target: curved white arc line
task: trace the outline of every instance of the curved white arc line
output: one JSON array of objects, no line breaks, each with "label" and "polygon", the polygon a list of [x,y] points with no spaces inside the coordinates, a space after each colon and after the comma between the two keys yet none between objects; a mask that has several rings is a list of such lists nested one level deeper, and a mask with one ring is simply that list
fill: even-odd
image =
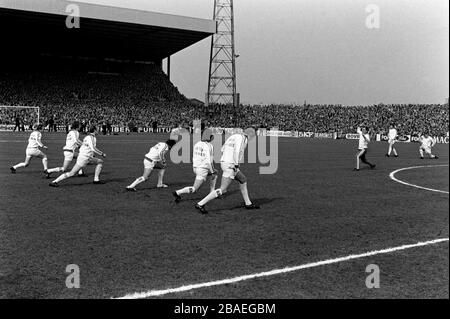
[{"label": "curved white arc line", "polygon": [[447,194],[449,194],[449,192],[447,191],[439,190],[425,187],[405,182],[398,179],[394,176],[397,173],[401,171],[415,169],[420,168],[441,167],[449,166],[449,164],[443,164],[441,165],[431,165],[417,166],[402,168],[394,171],[389,174],[389,177],[396,182],[409,186],[425,190],[430,191]]}]

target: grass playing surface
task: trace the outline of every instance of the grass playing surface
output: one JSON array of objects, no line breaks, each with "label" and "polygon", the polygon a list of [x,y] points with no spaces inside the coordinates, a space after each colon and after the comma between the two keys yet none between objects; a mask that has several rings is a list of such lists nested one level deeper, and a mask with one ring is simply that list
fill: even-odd
[{"label": "grass playing surface", "polygon": [[[233,184],[226,196],[208,204],[209,215],[200,215],[192,206],[208,192],[207,184],[196,194],[185,196],[180,204],[173,203],[172,191],[192,184],[194,178],[190,164],[169,165],[165,179],[170,189],[156,189],[156,174],[139,186],[137,193],[125,192],[125,186],[141,175],[143,157],[150,147],[169,136],[156,134],[99,136],[97,146],[107,154],[101,178],[106,185],[92,185],[93,167],[87,169],[88,177],[76,177],[62,182],[60,188],[49,188],[40,160],[34,159],[29,167],[11,175],[9,167],[23,160],[28,133],[0,133],[0,298],[101,298],[120,297],[131,293],[171,288],[224,279],[414,243],[449,237],[449,194],[436,193],[400,184],[388,178],[391,172],[404,167],[448,164],[449,145],[437,145],[434,151],[441,156],[438,160],[419,160],[417,143],[396,143],[400,158],[385,158],[387,143],[373,142],[367,157],[377,165],[376,170],[353,171],[357,141],[280,138],[279,143],[279,166],[276,175],[259,175],[258,164],[242,164],[241,169],[248,176],[250,197],[263,208],[250,211],[241,208],[242,200],[237,184]],[[449,298],[449,266],[448,241],[440,244],[421,247],[236,283],[164,295],[165,298],[370,298]],[[402,171],[394,175],[399,179],[412,184],[449,191],[449,167],[441,166]],[[49,167],[61,166],[65,134],[43,132],[43,141],[48,147]],[[66,267],[69,263],[80,266],[81,289],[66,289]],[[379,289],[366,289],[366,266],[370,264],[378,264],[381,273]]]}]

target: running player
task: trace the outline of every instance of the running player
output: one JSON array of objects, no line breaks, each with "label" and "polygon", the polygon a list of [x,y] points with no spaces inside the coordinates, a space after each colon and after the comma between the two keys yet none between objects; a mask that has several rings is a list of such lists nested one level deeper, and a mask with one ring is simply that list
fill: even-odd
[{"label": "running player", "polygon": [[374,169],[376,165],[371,163],[366,160],[366,155],[368,150],[368,146],[370,142],[370,136],[366,127],[362,128],[362,129],[358,127],[357,132],[359,135],[359,144],[358,151],[356,155],[356,166],[355,171],[359,171],[360,167],[360,159],[364,164],[369,165],[370,169]]},{"label": "running player", "polygon": [[165,157],[168,151],[176,144],[175,140],[170,139],[165,142],[160,142],[153,146],[145,156],[143,163],[144,165],[144,171],[142,176],[137,178],[133,183],[125,188],[129,191],[136,191],[136,186],[141,183],[147,180],[154,169],[158,169],[158,177],[157,188],[166,188],[169,186],[165,184],[164,185],[163,180],[165,170],[167,166]]},{"label": "running player", "polygon": [[28,145],[26,149],[26,157],[24,162],[15,165],[10,167],[11,173],[15,173],[18,168],[24,167],[28,167],[31,159],[34,157],[41,158],[42,160],[42,164],[44,168],[44,172],[47,173],[48,164],[47,155],[38,148],[48,149],[41,141],[42,135],[40,131],[42,129],[42,125],[36,123],[33,127],[33,131],[30,135],[28,141]]},{"label": "running player", "polygon": [[62,174],[59,177],[49,184],[49,186],[58,187],[59,185],[58,183],[77,174],[78,171],[88,165],[92,164],[96,165],[94,179],[94,184],[105,184],[99,180],[99,176],[102,169],[103,164],[103,160],[98,158],[94,157],[94,153],[103,156],[101,157],[106,157],[106,154],[96,148],[96,136],[98,133],[97,128],[94,126],[89,129],[89,133],[84,139],[79,151],[79,154],[76,163],[70,172]]},{"label": "running player", "polygon": [[398,133],[396,127],[395,129],[395,125],[391,125],[391,126],[388,133],[388,143],[389,145],[387,154],[386,152],[386,157],[390,157],[391,153],[392,152],[393,152],[395,157],[399,157],[398,156],[396,149],[395,150],[394,145],[397,141]]},{"label": "running player", "polygon": [[[50,169],[47,170],[47,179],[50,179],[51,173],[58,172],[65,172],[68,168],[74,157],[76,158],[79,155],[76,151],[78,147],[82,145],[82,141],[79,138],[79,129],[80,125],[78,121],[75,121],[72,125],[70,130],[67,135],[66,140],[66,144],[63,149],[64,159],[63,166]],[[84,176],[82,169],[78,173],[79,176]]]},{"label": "running player", "polygon": [[420,158],[424,160],[424,152],[432,159],[438,159],[438,155],[433,155],[431,150],[434,146],[436,143],[434,139],[427,133],[425,134],[421,134],[419,140],[421,144],[419,148]]},{"label": "running player", "polygon": [[194,145],[193,156],[193,170],[196,177],[193,186],[189,186],[179,190],[175,191],[172,193],[177,203],[181,200],[181,194],[185,194],[194,193],[199,189],[206,180],[209,175],[210,179],[210,192],[214,191],[217,179],[217,171],[214,167],[214,151],[213,146],[211,143],[214,137],[210,129],[204,129],[202,136],[202,140],[198,142]]},{"label": "running player", "polygon": [[203,199],[195,205],[195,208],[203,214],[207,214],[208,213],[205,206],[208,202],[220,196],[226,192],[232,180],[236,180],[240,185],[240,190],[245,203],[245,209],[257,209],[261,207],[252,203],[248,195],[247,182],[247,178],[239,169],[239,164],[243,157],[245,149],[247,146],[248,140],[254,138],[256,134],[254,129],[251,128],[246,130],[244,134],[233,134],[227,139],[221,150],[222,151],[221,162],[221,168],[223,172],[220,188],[212,191]]}]

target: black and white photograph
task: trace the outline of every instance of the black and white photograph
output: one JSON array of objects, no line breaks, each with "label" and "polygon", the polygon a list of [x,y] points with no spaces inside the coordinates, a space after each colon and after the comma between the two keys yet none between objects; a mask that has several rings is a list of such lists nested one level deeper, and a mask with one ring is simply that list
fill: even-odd
[{"label": "black and white photograph", "polygon": [[163,305],[161,318],[289,317],[282,301],[354,299],[449,299],[449,0],[0,0],[0,299],[134,299]]}]

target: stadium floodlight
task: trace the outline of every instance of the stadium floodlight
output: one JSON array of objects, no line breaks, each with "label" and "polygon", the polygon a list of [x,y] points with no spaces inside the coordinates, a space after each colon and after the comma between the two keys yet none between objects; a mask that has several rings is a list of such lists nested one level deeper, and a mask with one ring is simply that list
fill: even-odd
[{"label": "stadium floodlight", "polygon": [[208,90],[206,94],[206,105],[221,104],[232,105],[236,108],[239,104],[239,96],[236,92],[236,76],[235,59],[239,56],[235,54],[234,29],[234,21],[233,0],[214,0],[214,13],[213,18],[216,22],[216,32],[213,36],[211,42],[209,73]]}]

